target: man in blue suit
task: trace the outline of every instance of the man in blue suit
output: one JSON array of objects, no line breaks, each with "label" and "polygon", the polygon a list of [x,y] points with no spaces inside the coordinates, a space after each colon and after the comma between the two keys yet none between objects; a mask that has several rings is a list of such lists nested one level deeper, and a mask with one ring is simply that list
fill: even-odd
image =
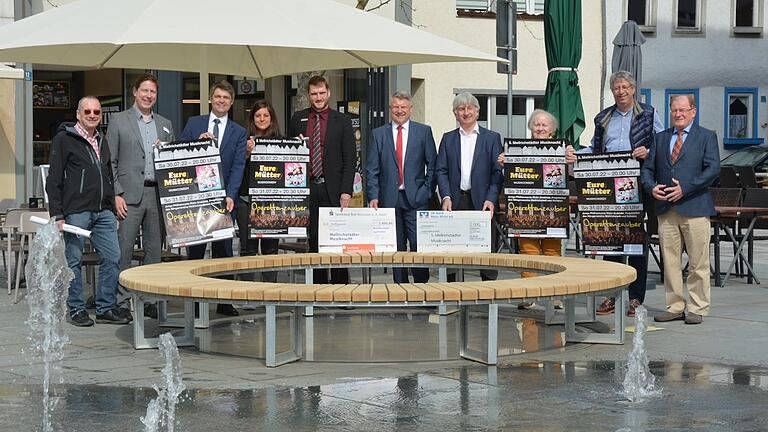
[{"label": "man in blue suit", "polygon": [[[699,324],[710,309],[710,276],[709,257],[710,217],[716,214],[713,201],[708,189],[720,173],[718,140],[714,132],[692,124],[696,114],[695,100],[692,95],[679,95],[672,98],[670,108],[674,127],[657,134],[647,160],[642,169],[641,178],[644,188],[654,197],[659,224],[658,230],[664,261],[665,285],[667,310],[654,318],[657,323],[683,319],[686,324]],[[689,259],[687,284],[689,301],[686,306],[685,294],[683,286],[681,255],[684,246]]]},{"label": "man in blue suit", "polygon": [[[191,117],[188,121],[180,137],[181,140],[207,139],[214,139],[218,144],[221,160],[221,170],[226,190],[226,207],[228,212],[232,213],[238,197],[238,192],[243,176],[247,136],[246,130],[228,117],[228,112],[234,101],[234,88],[226,80],[213,84],[210,95],[211,105],[211,114]],[[232,239],[218,240],[212,243],[212,258],[233,257]],[[200,259],[204,257],[207,245],[203,244],[190,246],[188,250],[189,259]],[[239,313],[230,305],[221,305],[217,306],[217,312],[226,315],[235,316]]]},{"label": "man in blue suit", "polygon": [[[434,175],[436,155],[436,147],[430,126],[411,121],[412,99],[410,93],[397,90],[390,99],[390,111],[392,122],[373,130],[373,139],[368,149],[368,156],[366,168],[367,178],[367,195],[370,208],[395,208],[397,236],[397,250],[406,251],[410,245],[410,251],[417,251],[416,220],[416,211],[426,209],[428,201],[434,190]],[[429,271],[425,268],[411,268],[415,283],[424,283],[429,281]],[[408,283],[408,268],[393,269],[393,278],[395,283]]]},{"label": "man in blue suit", "polygon": [[[441,140],[437,158],[436,171],[438,190],[442,200],[443,211],[462,210],[481,210],[490,212],[489,218],[493,216],[498,200],[499,191],[503,178],[501,167],[497,162],[497,157],[502,151],[500,134],[481,127],[477,124],[480,108],[478,100],[470,93],[464,92],[457,95],[453,101],[453,110],[460,127],[444,134]],[[494,271],[481,271],[482,280],[495,280],[498,273]]]}]

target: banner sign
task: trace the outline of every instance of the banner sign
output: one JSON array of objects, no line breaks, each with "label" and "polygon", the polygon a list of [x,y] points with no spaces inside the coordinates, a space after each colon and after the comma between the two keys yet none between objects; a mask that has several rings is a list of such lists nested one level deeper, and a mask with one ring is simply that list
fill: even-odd
[{"label": "banner sign", "polygon": [[308,174],[309,150],[305,141],[299,138],[256,138],[254,148],[250,156],[250,170],[247,174],[250,201],[249,238],[274,238],[307,237],[307,228],[309,224],[309,178]]},{"label": "banner sign", "polygon": [[492,252],[491,245],[492,227],[491,213],[483,211],[417,211],[417,248],[419,252]]},{"label": "banner sign", "polygon": [[567,167],[565,157],[565,140],[512,139],[506,138],[505,143],[505,193],[507,200],[507,215],[508,233],[510,237],[551,238],[567,238],[569,223],[569,192],[567,182]]},{"label": "banner sign", "polygon": [[630,151],[622,152],[595,154],[577,154],[577,161],[574,167],[574,176],[576,181],[578,208],[585,254],[596,255],[642,255],[645,236],[643,224],[644,216],[640,180],[640,162],[632,157]]},{"label": "banner sign", "polygon": [[162,143],[155,147],[154,161],[158,192],[165,226],[168,246],[174,248],[232,238],[234,234],[233,220],[226,208],[226,192],[221,171],[221,160],[218,148],[212,140],[193,140]]},{"label": "banner sign", "polygon": [[320,207],[319,212],[318,241],[319,252],[397,252],[397,245],[395,225],[395,208],[346,208],[342,210],[340,208]]}]

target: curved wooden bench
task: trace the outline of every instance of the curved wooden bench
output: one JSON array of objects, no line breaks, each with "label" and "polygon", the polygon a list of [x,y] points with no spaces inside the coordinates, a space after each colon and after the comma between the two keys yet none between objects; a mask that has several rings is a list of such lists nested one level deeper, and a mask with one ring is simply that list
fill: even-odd
[{"label": "curved wooden bench", "polygon": [[[301,358],[299,326],[294,322],[294,351],[279,354],[274,351],[276,306],[297,308],[291,319],[298,319],[300,308],[319,306],[457,306],[464,317],[470,305],[486,305],[488,309],[488,348],[482,352],[475,352],[466,345],[466,338],[460,342],[462,356],[489,364],[496,363],[496,325],[499,304],[560,299],[565,301],[566,341],[623,343],[623,313],[616,313],[614,334],[586,336],[575,331],[574,300],[576,296],[605,294],[616,297],[616,310],[623,311],[624,300],[621,290],[637,278],[635,270],[628,266],[607,261],[576,258],[484,253],[464,254],[394,252],[396,253],[289,254],[172,262],[135,267],[122,272],[119,278],[120,284],[133,293],[137,315],[134,325],[134,347],[139,348],[153,347],[154,343],[144,338],[142,296],[163,299],[183,299],[185,303],[185,337],[177,342],[183,345],[194,344],[193,301],[261,305],[267,307],[267,366],[274,366]],[[420,284],[374,284],[324,285],[312,283],[313,270],[319,268],[415,267],[438,268],[440,282]],[[547,273],[538,277],[478,282],[444,282],[447,268],[480,268],[530,270]],[[211,276],[255,271],[304,269],[306,284],[256,282],[218,279]],[[461,318],[461,334],[466,335],[466,319]]]}]

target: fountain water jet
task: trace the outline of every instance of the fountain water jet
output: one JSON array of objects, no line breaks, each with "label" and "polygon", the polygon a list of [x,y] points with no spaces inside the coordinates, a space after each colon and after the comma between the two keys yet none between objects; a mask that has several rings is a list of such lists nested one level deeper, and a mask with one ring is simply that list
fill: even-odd
[{"label": "fountain water jet", "polygon": [[633,340],[633,348],[629,355],[626,375],[623,382],[623,394],[629,401],[634,402],[642,401],[648,398],[661,396],[663,389],[655,387],[655,376],[650,372],[647,352],[644,342],[644,338],[647,328],[647,322],[648,316],[647,309],[641,305],[635,308],[635,332]]},{"label": "fountain water jet", "polygon": [[173,432],[175,425],[175,411],[180,395],[186,388],[182,381],[182,368],[180,356],[173,336],[169,333],[162,333],[159,338],[159,349],[165,363],[162,372],[162,380],[159,386],[152,386],[159,396],[148,403],[146,415],[140,419],[145,427],[145,432],[158,432],[162,430]]},{"label": "fountain water jet", "polygon": [[30,362],[41,358],[43,362],[43,408],[42,431],[53,432],[51,417],[57,401],[49,397],[51,378],[60,373],[63,356],[63,347],[70,341],[65,331],[66,311],[66,302],[69,284],[74,275],[67,265],[64,250],[64,243],[55,224],[45,224],[39,228],[30,245],[29,258],[25,268],[25,273],[28,291],[27,295],[30,313],[28,321],[30,349],[26,352],[30,355]]}]

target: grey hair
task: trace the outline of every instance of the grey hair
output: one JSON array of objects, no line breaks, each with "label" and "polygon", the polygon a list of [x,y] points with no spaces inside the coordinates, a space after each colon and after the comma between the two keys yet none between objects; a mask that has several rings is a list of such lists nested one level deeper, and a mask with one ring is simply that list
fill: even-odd
[{"label": "grey hair", "polygon": [[391,96],[392,99],[406,100],[412,103],[412,96],[409,91],[400,90],[396,90]]},{"label": "grey hair", "polygon": [[97,97],[90,95],[88,95],[83,97],[78,101],[77,110],[79,112],[81,112],[83,103],[86,100],[94,100],[100,103],[99,99]]},{"label": "grey hair", "polygon": [[531,114],[529,118],[527,123],[528,129],[532,131],[534,127],[534,123],[537,118],[541,116],[545,117],[551,121],[553,125],[553,134],[558,128],[558,121],[556,117],[547,111],[540,109],[535,109]]},{"label": "grey hair", "polygon": [[609,84],[610,82],[610,88],[613,89],[616,82],[620,80],[625,80],[629,83],[631,87],[636,88],[636,81],[634,77],[630,72],[626,71],[618,71],[614,73],[610,76]]},{"label": "grey hair", "polygon": [[454,97],[452,105],[453,107],[453,112],[456,112],[460,106],[469,105],[473,105],[479,112],[480,108],[479,101],[475,96],[468,92],[463,92],[458,94]]}]

